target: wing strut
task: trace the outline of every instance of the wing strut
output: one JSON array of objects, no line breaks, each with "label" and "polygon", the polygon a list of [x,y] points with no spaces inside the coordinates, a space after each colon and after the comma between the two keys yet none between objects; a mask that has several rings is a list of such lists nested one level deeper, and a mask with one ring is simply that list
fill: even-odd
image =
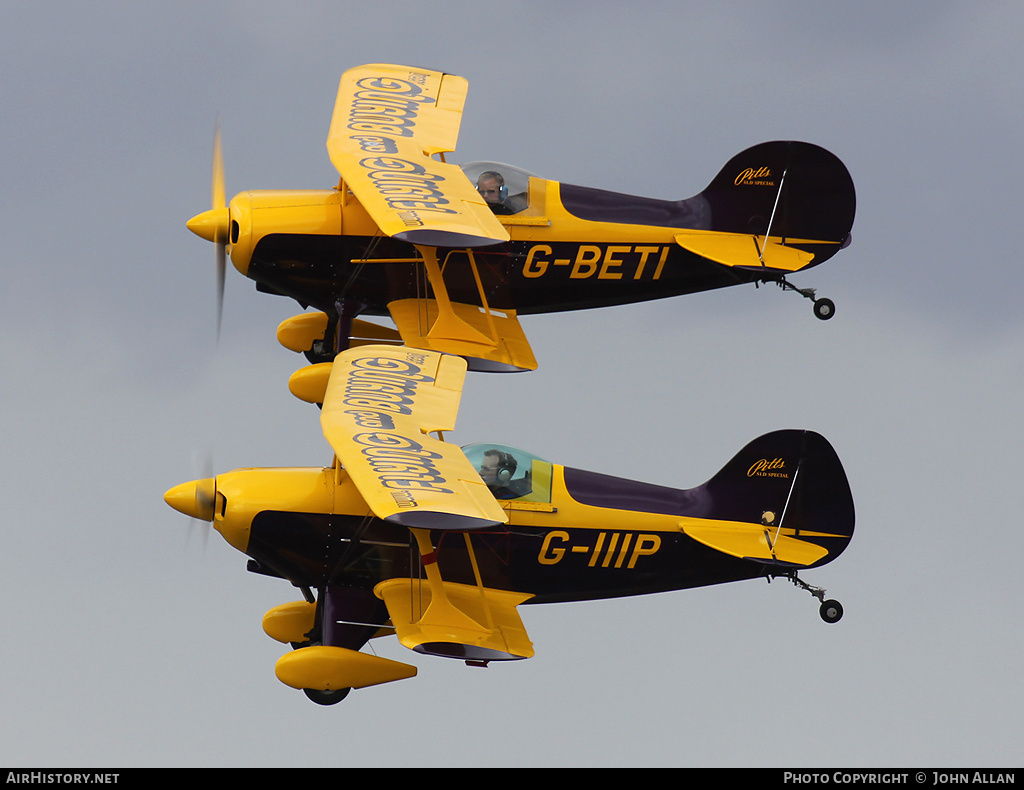
[{"label": "wing strut", "polygon": [[409,528],[416,541],[427,577],[430,593],[430,602],[421,618],[422,622],[443,622],[447,628],[466,629],[471,632],[478,632],[484,630],[482,626],[451,603],[447,594],[437,563],[437,554],[431,542],[429,529]]},{"label": "wing strut", "polygon": [[[385,602],[396,634],[403,645],[420,653],[460,659],[473,666],[486,666],[490,661],[523,659],[534,655],[533,647],[516,609],[518,605],[533,597],[531,593],[521,593],[484,587],[469,536],[464,537],[473,568],[475,584],[471,585],[443,581],[438,564],[438,551],[432,544],[429,530],[415,527],[409,530],[414,537],[427,578],[426,589],[419,578],[388,579],[376,585],[373,592]],[[429,599],[423,611],[421,597]]]},{"label": "wing strut", "polygon": [[438,314],[434,323],[427,334],[428,338],[455,340],[476,343],[492,348],[495,343],[456,315],[446,288],[441,270],[438,264],[436,247],[416,245],[417,250],[423,258],[427,275],[438,306]]}]

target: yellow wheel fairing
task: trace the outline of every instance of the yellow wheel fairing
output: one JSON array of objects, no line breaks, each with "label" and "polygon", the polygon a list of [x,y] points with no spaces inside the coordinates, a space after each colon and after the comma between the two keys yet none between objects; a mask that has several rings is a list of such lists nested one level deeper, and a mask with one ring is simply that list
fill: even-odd
[{"label": "yellow wheel fairing", "polygon": [[284,684],[297,689],[313,689],[325,691],[365,687],[412,677],[417,674],[417,667],[408,664],[339,647],[323,646],[311,646],[298,649],[278,660],[275,669],[277,677]]},{"label": "yellow wheel fairing", "polygon": [[262,625],[265,633],[272,638],[281,643],[300,643],[306,641],[308,633],[314,628],[315,620],[316,604],[308,601],[297,601],[280,605],[268,611],[264,616]]}]

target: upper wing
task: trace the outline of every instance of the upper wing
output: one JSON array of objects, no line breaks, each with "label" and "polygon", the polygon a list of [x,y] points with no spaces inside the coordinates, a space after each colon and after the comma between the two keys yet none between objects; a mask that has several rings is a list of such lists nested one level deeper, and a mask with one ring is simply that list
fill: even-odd
[{"label": "upper wing", "polygon": [[464,77],[398,65],[374,64],[351,69],[343,74],[327,140],[329,157],[345,182],[384,234],[414,243],[440,247],[475,247],[507,241],[510,237],[460,168],[431,158],[435,154],[454,150],[468,84]]},{"label": "upper wing", "polygon": [[505,513],[459,447],[426,435],[429,431],[453,430],[467,367],[464,359],[449,355],[394,346],[363,346],[340,353],[334,361],[323,402],[321,425],[326,438],[372,511],[380,518],[409,527],[432,529],[475,529],[507,522]]}]

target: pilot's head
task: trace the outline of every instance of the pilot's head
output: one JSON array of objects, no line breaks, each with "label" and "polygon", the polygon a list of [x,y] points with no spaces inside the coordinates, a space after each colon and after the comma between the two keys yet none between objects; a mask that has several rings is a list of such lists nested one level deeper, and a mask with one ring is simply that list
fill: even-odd
[{"label": "pilot's head", "polygon": [[485,171],[479,176],[477,184],[477,189],[486,202],[493,204],[500,203],[504,198],[506,194],[506,189],[503,177],[501,174],[495,171]]},{"label": "pilot's head", "polygon": [[506,485],[514,474],[517,467],[516,459],[511,454],[495,449],[489,449],[484,453],[484,457],[479,470],[480,475],[486,485],[493,487]]}]

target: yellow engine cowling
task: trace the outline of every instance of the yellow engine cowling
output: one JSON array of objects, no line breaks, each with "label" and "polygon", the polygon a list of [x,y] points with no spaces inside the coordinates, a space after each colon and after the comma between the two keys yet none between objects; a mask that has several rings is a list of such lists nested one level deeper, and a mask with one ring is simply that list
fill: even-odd
[{"label": "yellow engine cowling", "polygon": [[229,203],[228,251],[233,264],[240,273],[247,274],[253,252],[259,240],[271,234],[342,235],[342,194],[337,190],[282,190],[278,191],[251,191],[239,193]]},{"label": "yellow engine cowling", "polygon": [[[210,521],[230,545],[244,553],[247,549],[252,521],[258,513],[269,510],[281,511],[335,513],[336,469],[329,468],[263,468],[241,469],[221,474],[214,478],[193,481],[176,486],[164,494],[167,504],[184,514],[200,520]],[[352,503],[346,502],[341,505],[351,507]]]}]

